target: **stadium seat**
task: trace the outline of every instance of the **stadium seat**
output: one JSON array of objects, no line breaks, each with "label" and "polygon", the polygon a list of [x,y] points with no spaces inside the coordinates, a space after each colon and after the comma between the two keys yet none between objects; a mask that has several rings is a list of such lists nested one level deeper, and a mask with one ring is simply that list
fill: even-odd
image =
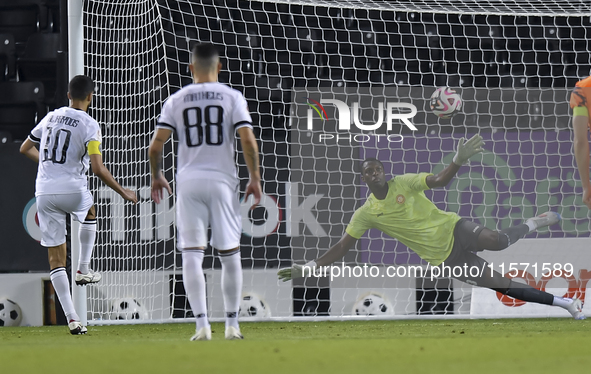
[{"label": "stadium seat", "polygon": [[194,3],[190,2],[185,3],[179,2],[178,5],[182,15],[182,23],[185,25],[194,25],[200,28],[204,28],[212,30],[219,30],[220,24],[218,21],[218,16],[212,0],[206,0]]},{"label": "stadium seat", "polygon": [[17,59],[19,74],[21,80],[28,81],[39,81],[43,83],[45,90],[45,103],[55,109],[56,98],[55,97],[57,86],[57,53],[60,48],[60,34],[50,34],[38,33],[31,36],[28,41],[23,56]]},{"label": "stadium seat", "polygon": [[2,146],[4,144],[12,142],[12,137],[10,132],[6,131],[0,131],[0,146]]},{"label": "stadium seat", "polygon": [[386,85],[387,84],[392,84],[396,83],[395,78],[395,74],[389,71],[383,70],[379,71],[371,71],[369,75],[369,81],[373,83],[382,84]]},{"label": "stadium seat", "polygon": [[296,28],[286,28],[285,33],[287,39],[288,49],[293,52],[312,52],[314,47],[313,46],[314,43],[309,29],[302,27]]},{"label": "stadium seat", "polygon": [[10,34],[0,34],[0,81],[4,81],[13,79],[16,75],[16,59],[15,44],[14,37]]},{"label": "stadium seat", "polygon": [[46,3],[47,0],[2,0],[0,3],[0,33],[10,33],[15,37],[17,55],[23,52],[25,44],[30,36],[38,31],[47,30],[48,26],[48,13]]},{"label": "stadium seat", "polygon": [[60,0],[45,0],[45,5],[47,8],[47,32],[57,32],[59,33],[61,29],[60,24]]},{"label": "stadium seat", "polygon": [[255,86],[257,87],[257,91],[256,96],[257,100],[270,101],[278,101],[282,99],[281,86],[281,79],[277,76],[269,76],[263,75],[255,79]]},{"label": "stadium seat", "polygon": [[0,130],[10,132],[14,140],[24,140],[37,123],[44,117],[47,112],[47,108],[43,101],[44,99],[44,85],[40,82],[2,82],[0,85]]},{"label": "stadium seat", "polygon": [[[223,34],[222,30],[223,26],[221,22],[220,24],[220,30],[211,30],[209,39],[200,39],[203,40],[208,40],[215,45],[221,47],[224,43]],[[200,30],[201,33],[204,30]]]}]

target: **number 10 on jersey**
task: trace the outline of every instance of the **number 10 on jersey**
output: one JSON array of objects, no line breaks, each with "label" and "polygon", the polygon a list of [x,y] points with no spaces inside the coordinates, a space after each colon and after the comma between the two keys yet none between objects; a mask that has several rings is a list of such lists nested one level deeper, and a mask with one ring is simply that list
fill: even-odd
[{"label": "number 10 on jersey", "polygon": [[[50,161],[56,164],[64,164],[66,161],[67,151],[69,146],[71,135],[71,131],[64,129],[59,129],[53,133],[53,138],[52,136],[53,128],[49,127],[46,129],[48,130],[46,140],[45,147],[43,151],[43,162]],[[57,150],[61,139],[63,139],[62,145],[61,149]],[[53,140],[53,146],[51,150],[49,148]],[[58,160],[58,151],[61,157]]]}]

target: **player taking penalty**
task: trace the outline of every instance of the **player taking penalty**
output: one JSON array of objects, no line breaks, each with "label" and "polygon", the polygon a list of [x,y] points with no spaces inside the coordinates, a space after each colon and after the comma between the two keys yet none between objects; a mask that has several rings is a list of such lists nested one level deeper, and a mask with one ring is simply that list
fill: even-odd
[{"label": "player taking penalty", "polygon": [[[100,147],[102,140],[100,128],[97,122],[86,113],[93,97],[94,84],[91,78],[80,74],[70,81],[68,96],[71,105],[54,110],[41,120],[21,146],[20,152],[39,164],[35,192],[40,230],[42,234],[41,245],[48,248],[51,281],[65,313],[70,331],[72,335],[86,334],[87,328],[81,323],[72,301],[68,277],[66,273],[66,213],[81,223],[79,232],[80,248],[80,255],[75,281],[78,286],[100,282],[101,276],[89,269],[96,235],[96,214],[91,193],[88,189],[86,173],[90,162],[93,173],[127,201],[137,203],[137,197],[134,191],[122,187],[113,177],[103,163]],[[39,143],[39,151],[34,145]]]},{"label": "player taking penalty", "polygon": [[[560,216],[554,212],[548,212],[529,219],[525,223],[498,231],[490,230],[477,223],[461,218],[457,214],[440,210],[425,196],[424,191],[429,189],[446,186],[470,157],[483,151],[483,141],[479,134],[466,141],[463,137],[459,142],[453,162],[436,175],[430,173],[406,174],[397,176],[387,181],[382,162],[374,158],[364,160],[361,166],[362,181],[366,183],[371,193],[364,205],[356,210],[342,238],[322,256],[304,265],[297,265],[277,271],[279,278],[285,281],[304,276],[304,266],[307,274],[318,266],[327,266],[342,258],[364,234],[369,228],[375,228],[398,240],[415,252],[432,266],[441,268],[443,273],[443,268],[465,268],[491,269],[490,265],[476,253],[484,250],[499,251],[508,247],[530,232],[560,222]],[[463,271],[458,277],[454,271],[453,277],[472,285],[489,288],[503,294],[523,301],[562,307],[571,313],[575,319],[585,319],[582,311],[583,303],[577,299],[558,297],[512,280],[495,271],[488,270],[475,275]]]}]

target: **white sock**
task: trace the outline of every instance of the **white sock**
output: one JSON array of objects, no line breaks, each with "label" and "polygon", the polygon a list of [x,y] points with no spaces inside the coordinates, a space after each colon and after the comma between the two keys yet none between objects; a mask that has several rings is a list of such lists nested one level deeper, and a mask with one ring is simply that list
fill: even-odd
[{"label": "white sock", "polygon": [[573,302],[572,299],[568,298],[558,297],[559,296],[554,296],[553,304],[552,305],[561,307],[567,309],[569,305]]},{"label": "white sock", "polygon": [[83,274],[87,274],[89,271],[89,264],[92,256],[96,234],[96,220],[87,220],[81,224],[79,233],[80,247],[80,254],[78,266],[78,271]]},{"label": "white sock", "polygon": [[196,330],[209,326],[207,314],[206,291],[206,286],[205,277],[203,272],[202,265],[204,255],[204,251],[200,250],[188,250],[182,252],[183,266],[183,283],[191,308],[196,319]]},{"label": "white sock", "polygon": [[526,220],[525,224],[528,226],[530,232],[535,231],[537,228],[534,222],[530,220]]},{"label": "white sock", "polygon": [[242,271],[240,251],[238,250],[229,254],[220,254],[220,261],[222,266],[221,279],[221,284],[226,315],[226,327],[233,326],[231,327],[239,328],[238,321],[238,311],[239,311],[243,280]]},{"label": "white sock", "polygon": [[72,320],[80,321],[80,318],[77,314],[75,310],[70,292],[69,281],[66,272],[65,268],[61,267],[55,269],[50,272],[50,278],[55,291],[61,304],[67,320],[68,322]]}]

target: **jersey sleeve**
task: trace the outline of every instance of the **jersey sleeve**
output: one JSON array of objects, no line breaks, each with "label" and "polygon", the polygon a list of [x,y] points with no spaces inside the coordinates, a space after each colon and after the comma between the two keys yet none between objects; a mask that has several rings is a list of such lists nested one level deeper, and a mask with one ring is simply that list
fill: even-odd
[{"label": "jersey sleeve", "polygon": [[97,154],[100,155],[102,154],[100,148],[100,142],[96,141],[89,141],[87,145],[87,153],[89,156]]},{"label": "jersey sleeve", "polygon": [[590,104],[588,100],[589,92],[591,88],[585,87],[575,87],[571,94],[570,99],[570,107],[574,109],[574,108],[579,107],[586,107]]},{"label": "jersey sleeve", "polygon": [[357,209],[354,214],[349,224],[345,230],[347,234],[348,234],[356,239],[360,239],[363,235],[368,229],[372,228],[369,215],[365,211],[362,206],[361,208]]},{"label": "jersey sleeve", "polygon": [[102,133],[99,125],[97,121],[93,120],[89,123],[85,141],[86,151],[88,155],[97,154],[101,154],[100,147],[102,140]]},{"label": "jersey sleeve", "polygon": [[173,97],[168,97],[170,98],[164,102],[160,116],[156,125],[156,128],[162,128],[170,130],[176,131],[176,124],[174,119],[172,107]]},{"label": "jersey sleeve", "polygon": [[36,143],[40,143],[41,141],[42,134],[44,125],[47,117],[45,117],[32,129],[29,135],[29,139],[34,142]]},{"label": "jersey sleeve", "polygon": [[234,131],[242,127],[248,127],[252,128],[252,119],[248,107],[246,100],[242,94],[236,94],[236,102],[233,109],[232,114],[232,123],[234,127]]},{"label": "jersey sleeve", "polygon": [[421,173],[417,174],[406,174],[394,177],[396,183],[404,187],[409,190],[418,191],[422,191],[430,189],[427,185],[426,181],[426,177],[434,174],[430,173]]},{"label": "jersey sleeve", "polygon": [[91,126],[90,127],[87,139],[86,138],[86,143],[90,142],[91,141],[96,141],[100,143],[102,143],[102,133],[99,125],[97,121],[93,121]]}]

